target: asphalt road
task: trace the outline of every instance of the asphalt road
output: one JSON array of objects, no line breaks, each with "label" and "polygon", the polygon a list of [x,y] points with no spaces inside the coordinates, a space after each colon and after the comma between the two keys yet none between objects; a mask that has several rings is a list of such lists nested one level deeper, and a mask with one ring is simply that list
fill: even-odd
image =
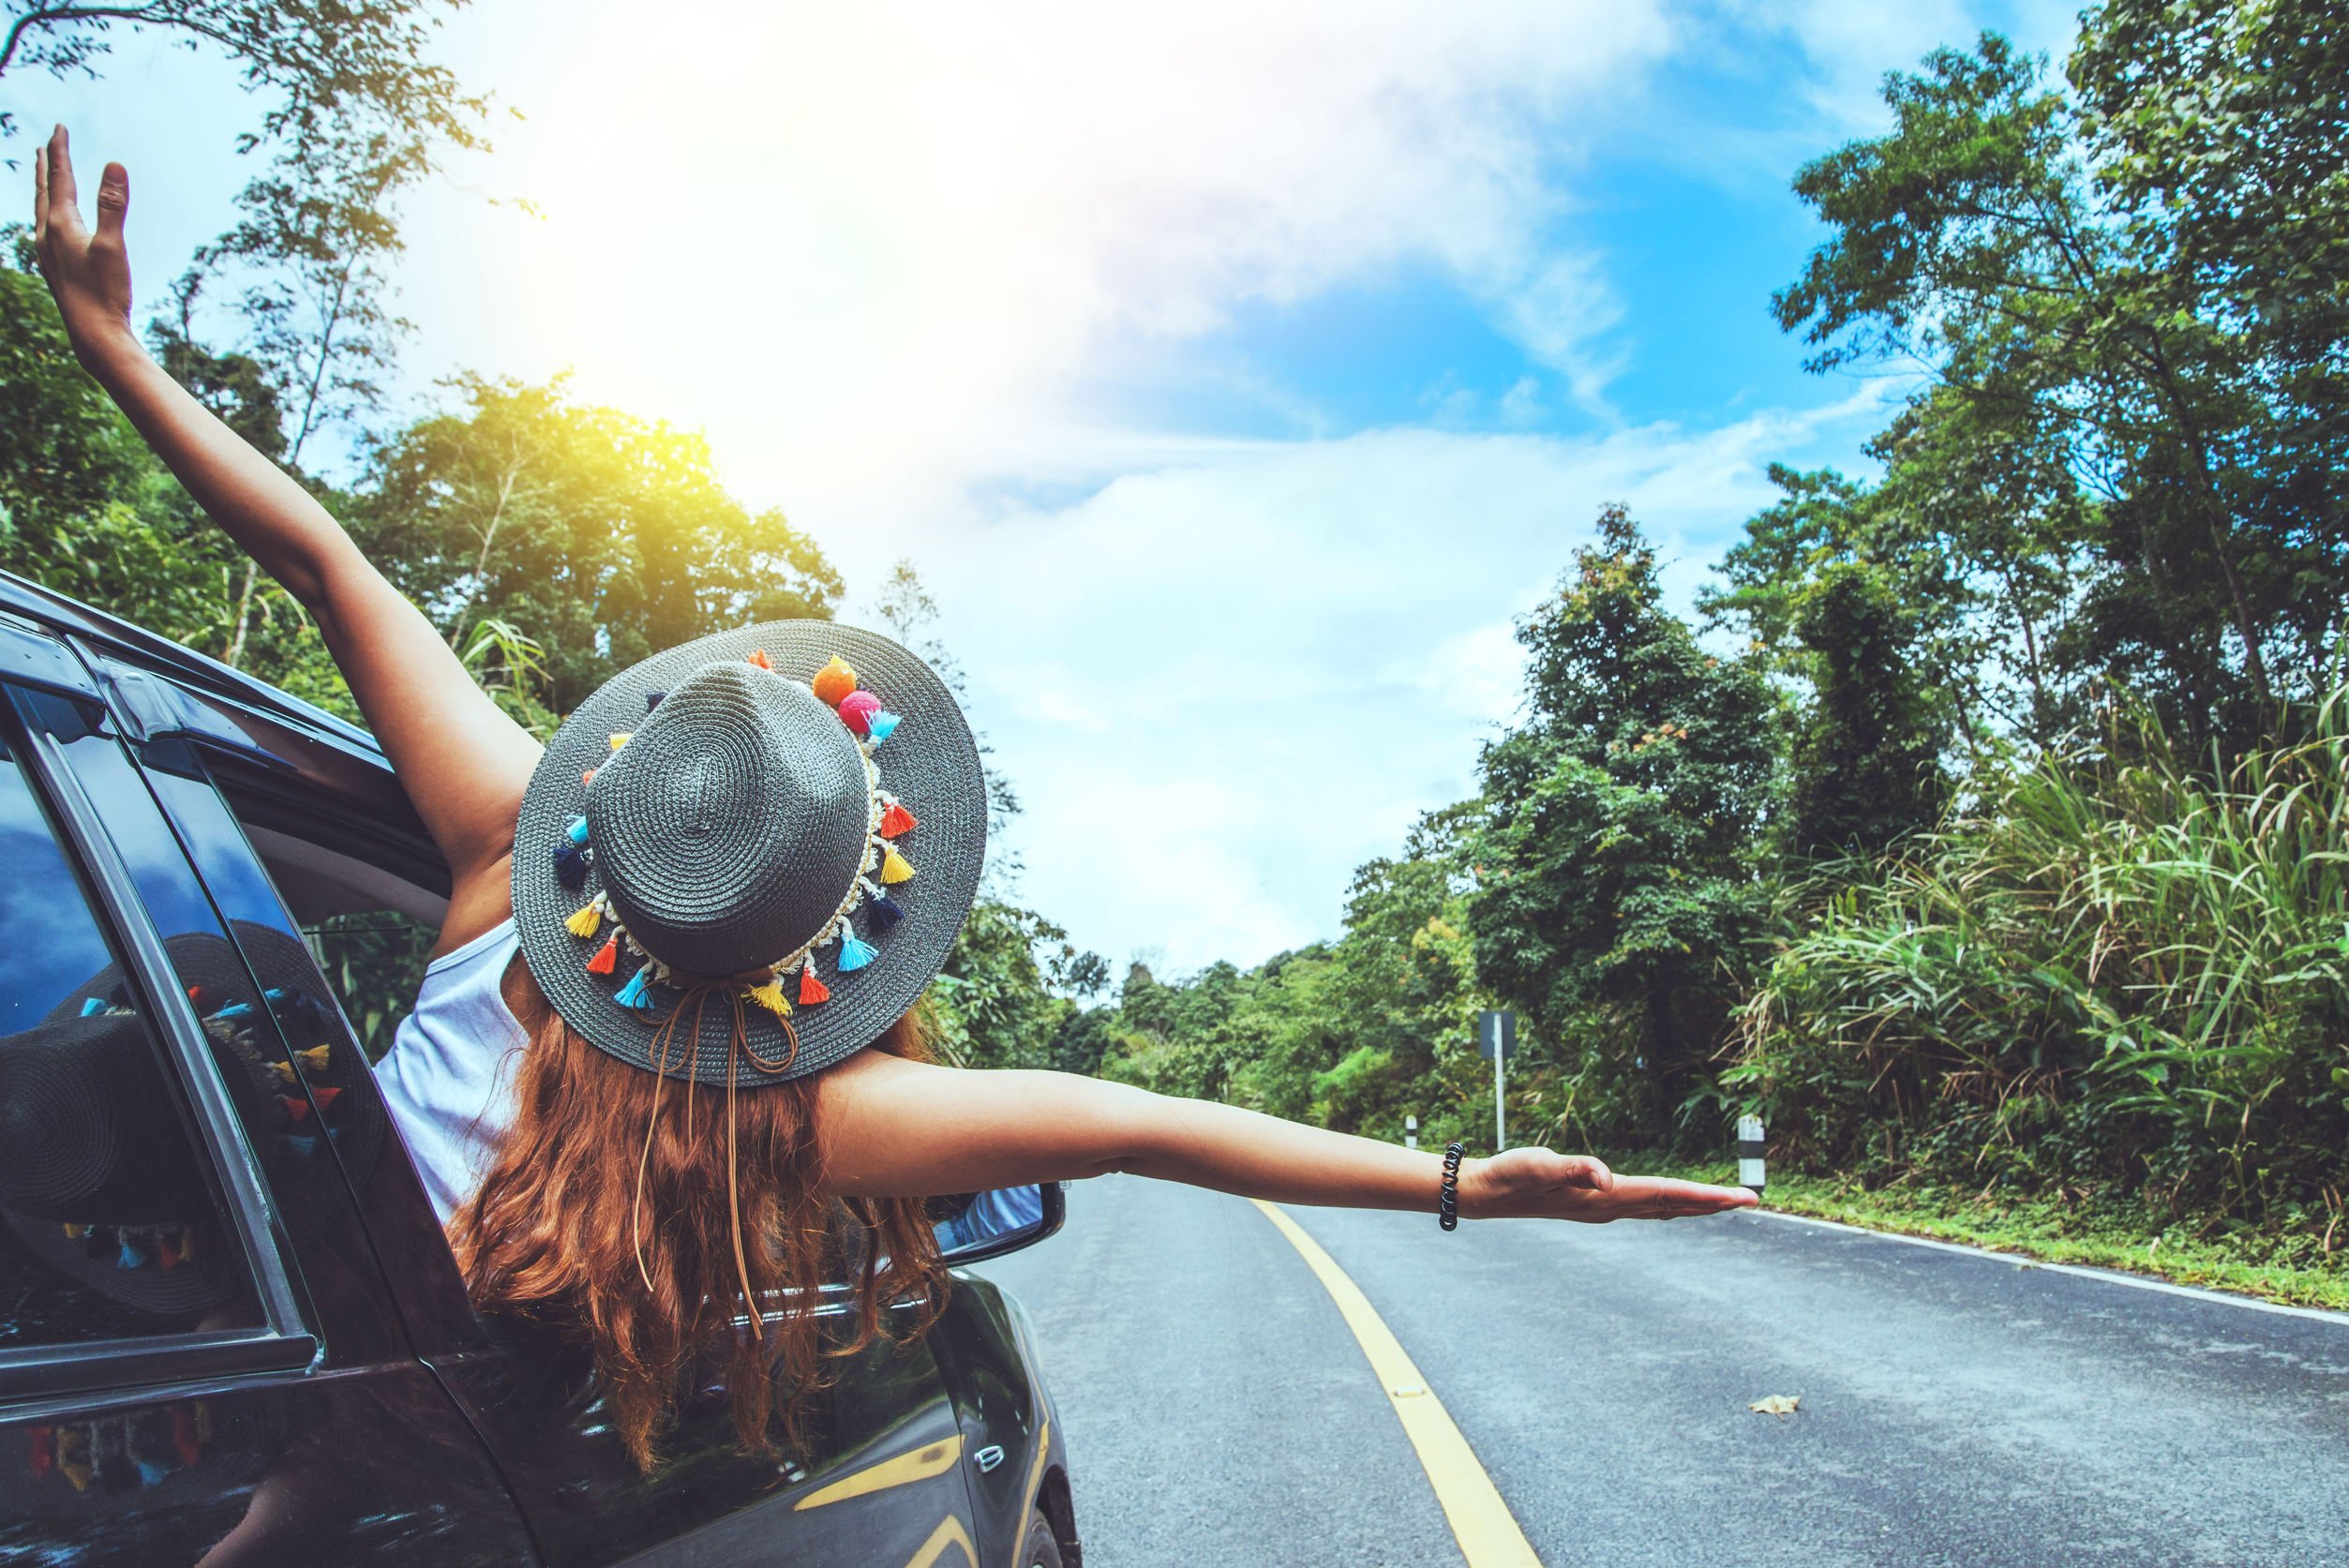
[{"label": "asphalt road", "polygon": [[[1445,1236],[1429,1217],[1289,1209],[1362,1289],[1446,1406],[1547,1566],[2233,1564],[2349,1568],[2349,1318],[2296,1317],[1772,1217],[1742,1216],[1595,1228],[1527,1221],[1474,1223]],[[1323,1285],[1263,1215],[1242,1200],[1116,1175],[1071,1187],[1068,1229],[1054,1240],[985,1267],[1028,1307],[1066,1428],[1078,1516],[1091,1566],[1459,1564],[1460,1555],[1393,1410]],[[1800,1394],[1800,1411],[1784,1419],[1749,1412],[1751,1401]]]}]

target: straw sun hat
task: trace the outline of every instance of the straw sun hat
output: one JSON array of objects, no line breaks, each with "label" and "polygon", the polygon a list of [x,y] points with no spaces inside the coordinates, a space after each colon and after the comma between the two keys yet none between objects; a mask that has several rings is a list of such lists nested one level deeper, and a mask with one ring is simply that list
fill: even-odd
[{"label": "straw sun hat", "polygon": [[979,753],[951,691],[922,660],[886,637],[827,620],[775,621],[701,638],[649,658],[616,676],[578,706],[549,743],[522,799],[513,866],[513,900],[519,944],[532,976],[566,1023],[612,1057],[681,1080],[751,1086],[813,1073],[869,1045],[911,1007],[942,966],[973,901],[984,856],[987,803]]}]

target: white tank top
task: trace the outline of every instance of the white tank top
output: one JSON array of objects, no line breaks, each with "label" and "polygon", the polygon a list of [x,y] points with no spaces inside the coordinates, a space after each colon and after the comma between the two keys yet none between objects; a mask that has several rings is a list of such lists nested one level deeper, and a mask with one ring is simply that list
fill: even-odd
[{"label": "white tank top", "polygon": [[493,1145],[512,1119],[515,1068],[528,1037],[501,996],[501,978],[519,945],[510,918],[428,964],[412,1012],[397,1024],[394,1045],[374,1069],[387,1112],[404,1139],[428,1197],[444,1226],[474,1190],[487,1168]]}]

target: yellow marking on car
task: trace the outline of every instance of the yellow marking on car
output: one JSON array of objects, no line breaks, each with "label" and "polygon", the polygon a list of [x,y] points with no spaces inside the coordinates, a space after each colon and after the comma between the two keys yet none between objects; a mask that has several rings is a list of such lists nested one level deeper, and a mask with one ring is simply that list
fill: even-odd
[{"label": "yellow marking on car", "polygon": [[958,1517],[950,1515],[944,1518],[922,1546],[907,1562],[905,1568],[935,1568],[950,1546],[959,1547],[969,1568],[980,1568],[973,1541]]},{"label": "yellow marking on car", "polygon": [[1414,1449],[1469,1568],[1541,1568],[1540,1561],[1489,1477],[1430,1386],[1361,1291],[1309,1234],[1280,1208],[1264,1200],[1251,1200],[1299,1253],[1331,1296],[1376,1375]]},{"label": "yellow marking on car", "polygon": [[1025,1506],[1018,1515],[1015,1528],[1018,1532],[1012,1543],[1010,1561],[1016,1559],[1025,1541],[1028,1518],[1034,1513],[1049,1452],[1050,1427],[1049,1416],[1040,1421],[1037,1437],[1036,1453],[1025,1488]]},{"label": "yellow marking on car", "polygon": [[794,1504],[794,1512],[806,1510],[935,1477],[951,1469],[960,1457],[964,1441],[961,1433],[906,1453],[900,1454],[853,1472],[805,1496]]}]

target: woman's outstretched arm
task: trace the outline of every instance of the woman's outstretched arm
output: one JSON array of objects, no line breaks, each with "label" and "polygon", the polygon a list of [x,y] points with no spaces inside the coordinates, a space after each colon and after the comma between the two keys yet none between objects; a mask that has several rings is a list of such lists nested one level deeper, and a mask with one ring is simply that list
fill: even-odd
[{"label": "woman's outstretched arm", "polygon": [[[1059,1072],[956,1069],[867,1051],[819,1076],[818,1113],[830,1187],[845,1195],[885,1197],[956,1192],[1126,1172],[1279,1202],[1434,1212],[1440,1188],[1441,1157],[1215,1103],[1161,1097],[1130,1086]],[[1463,1164],[1459,1212],[1469,1217],[1550,1217],[1592,1222],[1698,1215],[1753,1205],[1754,1195],[1743,1188],[1613,1174],[1597,1159],[1524,1147]]]},{"label": "woman's outstretched arm", "polygon": [[97,230],[83,225],[65,129],[60,126],[35,160],[36,249],[76,354],[209,516],[301,603],[311,617],[406,789],[452,869],[453,894],[441,942],[445,950],[493,926],[511,910],[506,869],[520,797],[539,756],[540,746],[485,694],[425,617],[387,582],[309,493],[244,441],[151,360],[130,324],[131,283],[124,236],[129,187],[121,164],[106,165],[96,200]]}]

